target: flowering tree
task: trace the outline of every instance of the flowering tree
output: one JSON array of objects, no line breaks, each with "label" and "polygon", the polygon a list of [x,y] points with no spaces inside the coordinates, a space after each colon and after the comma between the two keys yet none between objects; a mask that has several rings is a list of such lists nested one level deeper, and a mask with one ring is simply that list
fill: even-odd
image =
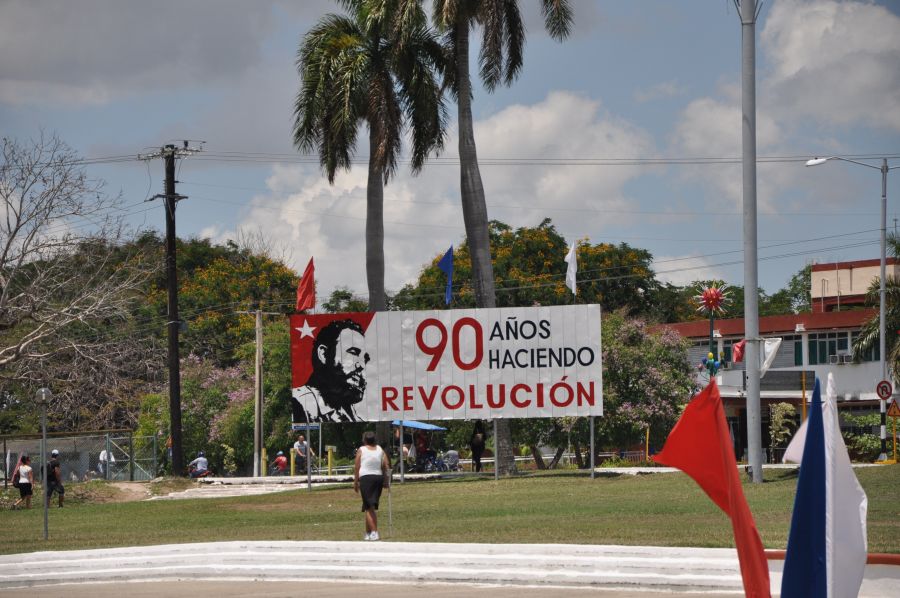
[{"label": "flowering tree", "polygon": [[655,333],[641,320],[627,319],[618,312],[604,317],[602,333],[604,378],[604,416],[598,419],[601,443],[618,447],[639,442],[649,425],[652,443],[660,446],[680,414],[680,407],[688,401],[694,388],[693,373],[684,342],[678,334],[670,330]]}]

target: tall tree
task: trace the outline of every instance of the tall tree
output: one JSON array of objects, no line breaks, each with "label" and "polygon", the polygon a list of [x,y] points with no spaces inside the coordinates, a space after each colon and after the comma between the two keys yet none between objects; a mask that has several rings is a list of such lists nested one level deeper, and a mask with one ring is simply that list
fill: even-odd
[{"label": "tall tree", "polygon": [[[566,264],[563,259],[568,249],[568,243],[556,230],[550,219],[545,219],[535,227],[513,228],[499,221],[489,222],[492,263],[497,288],[496,307],[531,306],[536,302],[545,305],[560,305],[572,302],[572,292],[565,286]],[[578,302],[602,304],[604,312],[622,309],[630,315],[644,317],[656,314],[661,285],[656,281],[651,268],[652,256],[645,250],[634,248],[624,243],[617,245],[603,243],[595,244],[584,241],[577,246],[579,272],[578,281]],[[422,271],[416,284],[406,286],[394,297],[394,305],[401,309],[438,309],[444,306],[445,275],[437,266],[439,254]],[[460,286],[454,293],[454,307],[474,307],[475,301],[470,275],[471,271],[470,244],[465,239],[455,252],[454,270]]]},{"label": "tall tree", "polygon": [[298,53],[297,65],[302,81],[295,105],[294,144],[302,152],[318,152],[321,165],[330,183],[334,182],[337,169],[350,169],[359,127],[365,121],[369,130],[369,156],[367,190],[366,265],[370,310],[385,311],[384,264],[383,187],[395,173],[404,126],[408,125],[411,132],[411,160],[414,174],[420,170],[429,154],[442,148],[446,117],[438,78],[443,58],[440,43],[429,28],[420,0],[340,0],[348,15],[327,14],[305,37]]},{"label": "tall tree", "polygon": [[[152,343],[140,340],[146,333],[133,318],[135,310],[143,304],[141,293],[155,266],[139,248],[120,248],[124,235],[121,221],[109,215],[122,206],[119,197],[105,195],[102,181],[91,179],[78,155],[57,137],[42,135],[28,142],[4,138],[0,144],[0,262],[0,381],[20,404],[29,404],[38,386],[50,386],[54,395],[49,410],[51,420],[72,427],[104,417],[103,403],[115,412],[115,400],[126,401],[135,395],[136,383],[150,380],[158,370]],[[122,421],[114,413],[106,421]]]},{"label": "tall tree", "polygon": [[[469,33],[474,26],[482,26],[482,41],[479,56],[480,77],[489,92],[501,84],[511,85],[522,68],[525,32],[517,0],[434,0],[433,17],[436,26],[444,33],[448,65],[445,82],[457,100],[462,209],[472,262],[472,279],[477,307],[496,307],[496,300],[489,237],[488,218],[483,186],[478,165],[473,126],[472,105],[472,88],[469,67]],[[546,27],[553,38],[561,40],[568,36],[572,22],[572,9],[568,0],[540,0]],[[498,426],[498,466],[504,474],[514,469],[509,423],[501,419]]]}]

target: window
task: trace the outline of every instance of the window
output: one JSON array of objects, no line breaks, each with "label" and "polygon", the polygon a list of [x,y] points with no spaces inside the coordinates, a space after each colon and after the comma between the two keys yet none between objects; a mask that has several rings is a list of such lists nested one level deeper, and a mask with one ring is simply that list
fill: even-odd
[{"label": "window", "polygon": [[[809,365],[827,364],[833,361],[832,357],[849,354],[851,349],[850,339],[851,337],[850,333],[846,331],[825,333],[809,334],[808,338],[809,354]],[[795,351],[795,363],[797,358]]]}]

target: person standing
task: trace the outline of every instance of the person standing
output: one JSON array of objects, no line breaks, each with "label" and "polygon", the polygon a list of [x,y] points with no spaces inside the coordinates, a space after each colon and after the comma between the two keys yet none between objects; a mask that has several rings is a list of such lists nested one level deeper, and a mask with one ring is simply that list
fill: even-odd
[{"label": "person standing", "polygon": [[315,454],[311,449],[303,434],[299,434],[297,440],[293,445],[295,457],[295,471],[305,472],[307,468],[306,458],[311,454],[315,457]]},{"label": "person standing", "polygon": [[[26,509],[30,509],[33,493],[33,470],[30,464],[30,457],[26,455],[22,455],[13,474],[14,485],[18,487],[20,494],[20,499],[14,503],[13,509],[18,509],[20,504],[24,503]],[[18,474],[18,478],[16,482],[16,474]]]},{"label": "person standing", "polygon": [[103,478],[109,479],[108,470],[109,465],[116,463],[115,458],[111,451],[103,449],[98,456],[98,472]]},{"label": "person standing", "polygon": [[365,514],[365,521],[366,533],[363,540],[377,542],[380,538],[377,527],[377,511],[383,487],[389,487],[391,466],[389,458],[385,452],[376,442],[375,432],[368,431],[363,434],[363,445],[356,451],[354,474],[354,491],[362,496],[362,510]]},{"label": "person standing", "polygon": [[486,441],[484,429],[482,424],[480,421],[476,421],[469,444],[472,454],[473,470],[476,472],[482,472],[481,458],[485,449]]},{"label": "person standing", "polygon": [[59,459],[59,452],[56,448],[51,451],[51,459],[46,465],[45,470],[46,502],[48,506],[54,492],[58,493],[58,508],[64,507],[64,500],[65,490],[62,482],[61,465]]}]

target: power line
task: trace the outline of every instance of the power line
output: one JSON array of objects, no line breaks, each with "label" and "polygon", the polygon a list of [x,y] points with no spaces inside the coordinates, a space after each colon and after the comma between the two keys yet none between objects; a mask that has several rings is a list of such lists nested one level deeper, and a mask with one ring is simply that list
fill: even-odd
[{"label": "power line", "polygon": [[[609,208],[597,208],[587,207],[571,208],[532,204],[527,205],[515,204],[501,204],[489,202],[486,206],[491,209],[499,209],[566,212],[582,213],[591,212],[603,214],[646,215],[671,216],[742,216],[742,211],[680,211],[636,210]],[[873,212],[847,212],[797,211],[793,212],[779,211],[771,211],[762,215],[767,216],[803,216],[832,217],[867,216],[878,215]],[[458,201],[435,201],[391,198],[385,197],[384,202],[459,208]],[[265,188],[236,186],[178,180],[180,184],[235,190],[271,193],[273,189]],[[320,214],[301,210],[254,205],[254,209],[272,209],[292,212]],[[354,200],[363,200],[366,196],[355,194],[342,194],[333,198],[339,200],[349,199]],[[248,204],[237,202],[231,202],[222,199],[205,197],[204,200],[243,206]],[[327,216],[344,217],[340,215],[323,214]]]}]

